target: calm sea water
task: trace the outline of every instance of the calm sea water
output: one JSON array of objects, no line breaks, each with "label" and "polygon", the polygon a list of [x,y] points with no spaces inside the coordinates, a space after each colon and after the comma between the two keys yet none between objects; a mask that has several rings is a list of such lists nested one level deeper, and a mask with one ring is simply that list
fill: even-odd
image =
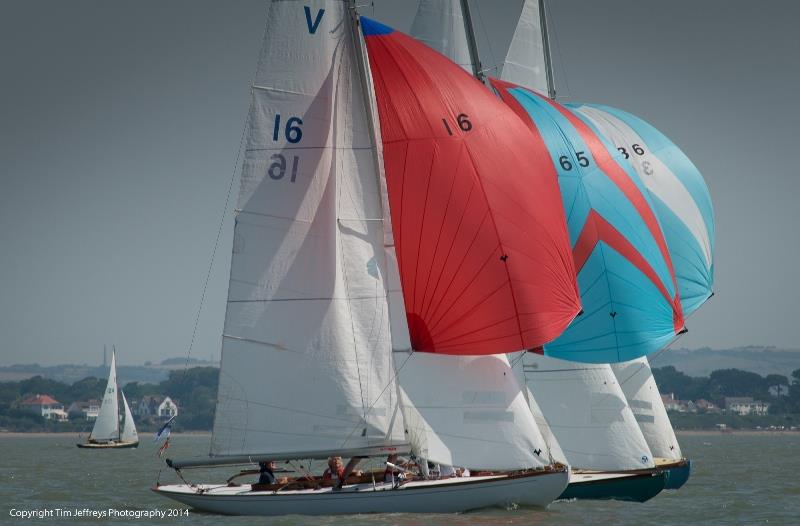
[{"label": "calm sea water", "polygon": [[[693,475],[681,490],[665,492],[645,504],[613,502],[576,501],[552,504],[547,510],[492,510],[453,515],[414,515],[402,514],[317,518],[295,516],[278,518],[223,517],[191,511],[186,515],[161,518],[127,518],[97,519],[56,517],[56,509],[118,510],[129,513],[139,510],[165,510],[183,508],[148,491],[163,464],[157,458],[155,445],[145,436],[139,449],[102,451],[78,450],[74,437],[56,436],[13,437],[0,435],[0,477],[0,524],[85,524],[126,523],[140,525],[297,525],[302,524],[395,525],[409,526],[435,524],[452,525],[577,525],[582,524],[684,526],[688,524],[800,524],[800,434],[767,436],[710,434],[706,436],[681,436],[680,440],[685,454],[693,460]],[[174,436],[168,456],[194,456],[207,451],[209,438],[205,436]],[[12,510],[52,510],[53,517],[23,520],[9,515]],[[190,472],[192,481],[220,481],[229,473],[219,470],[210,474],[197,471]],[[160,473],[163,482],[175,481],[171,469]]]}]

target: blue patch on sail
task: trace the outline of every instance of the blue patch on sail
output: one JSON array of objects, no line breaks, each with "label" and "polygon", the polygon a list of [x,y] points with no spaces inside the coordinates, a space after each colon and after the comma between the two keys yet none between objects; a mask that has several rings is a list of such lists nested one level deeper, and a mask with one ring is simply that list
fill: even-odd
[{"label": "blue patch on sail", "polygon": [[364,36],[383,35],[393,33],[394,29],[381,23],[363,16],[360,17],[362,29]]}]

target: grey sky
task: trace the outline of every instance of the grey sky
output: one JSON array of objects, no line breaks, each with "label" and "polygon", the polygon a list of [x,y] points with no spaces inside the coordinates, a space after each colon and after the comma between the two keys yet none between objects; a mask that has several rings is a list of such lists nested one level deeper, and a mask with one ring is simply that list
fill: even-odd
[{"label": "grey sky", "polygon": [[[0,364],[99,362],[104,343],[116,343],[121,364],[185,356],[248,105],[248,87],[258,53],[265,10],[263,1],[54,1],[5,0],[0,13]],[[673,0],[669,2],[554,0],[550,2],[557,85],[564,100],[606,103],[642,116],[674,140],[700,168],[711,188],[717,220],[716,296],[688,321],[689,332],[678,345],[722,347],[757,344],[798,348],[800,332],[795,316],[800,287],[793,271],[800,256],[796,130],[800,115],[796,95],[800,72],[799,4],[791,1]],[[218,357],[231,242],[229,210],[192,355],[201,358]],[[503,58],[521,1],[472,0],[484,66],[491,66]],[[375,1],[374,17],[407,32],[417,1]]]}]

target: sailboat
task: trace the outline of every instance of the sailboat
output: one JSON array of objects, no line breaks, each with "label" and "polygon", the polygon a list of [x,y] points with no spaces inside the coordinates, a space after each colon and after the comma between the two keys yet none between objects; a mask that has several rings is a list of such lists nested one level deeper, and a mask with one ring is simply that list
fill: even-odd
[{"label": "sailboat", "polygon": [[666,472],[656,464],[653,454],[621,389],[610,366],[606,364],[588,364],[556,359],[533,353],[520,353],[511,360],[516,364],[515,370],[528,389],[531,408],[544,435],[553,437],[548,442],[553,455],[572,466],[570,484],[560,499],[610,499],[643,502],[657,495],[666,486]]},{"label": "sailboat", "polygon": [[[571,483],[561,498],[594,498],[645,501],[659,493],[665,486],[665,473],[655,465],[652,454],[608,364],[588,364],[556,359],[531,353],[516,353],[510,356],[521,384],[526,387],[528,402],[546,442],[550,457],[572,466]],[[477,77],[481,76],[480,62],[469,43],[471,28],[468,3],[457,0],[422,0],[412,25],[412,35],[447,56]],[[540,92],[553,93],[549,65],[542,3],[525,2],[503,69],[503,75],[522,77]],[[598,298],[590,297],[583,302],[586,313],[574,323],[593,325],[591,332],[584,330],[579,339],[589,341],[591,345],[581,350],[597,350],[598,334],[612,332],[608,323],[598,322]],[[596,262],[589,262],[593,275],[616,268],[605,269]],[[618,297],[627,291],[618,285],[610,293]],[[556,348],[556,353],[564,347],[575,350],[572,343]],[[650,254],[656,253],[655,243],[651,243]],[[574,201],[565,197],[565,208]],[[638,228],[647,237],[646,226]],[[641,325],[631,324],[641,333]]]},{"label": "sailboat", "polygon": [[[712,295],[714,230],[713,211],[709,191],[699,171],[675,144],[648,123],[622,110],[594,104],[568,104],[558,110],[566,122],[555,127],[561,132],[565,126],[585,127],[582,139],[596,131],[600,144],[593,147],[602,154],[602,149],[639,177],[636,186],[640,194],[645,193],[663,234],[663,241],[659,240],[660,250],[666,245],[676,294],[664,294],[670,284],[663,280],[660,288],[665,300],[680,298],[680,304],[673,309],[674,330],[679,330],[679,318],[691,315]],[[655,465],[666,473],[666,489],[678,489],[689,477],[690,461],[682,456],[645,355],[648,350],[662,348],[665,341],[673,340],[666,316],[659,329],[653,322],[656,318],[651,316],[645,323],[635,325],[646,330],[644,337],[632,342],[628,332],[624,357],[619,351],[619,340],[617,336],[617,356],[610,356],[611,367],[653,454]],[[531,92],[537,92],[556,99],[549,59],[543,2],[526,1],[501,74],[502,80],[494,84],[506,101],[546,135],[547,131],[545,98]],[[584,152],[593,146],[573,139],[571,148],[556,159],[563,171],[590,169],[593,159]],[[656,274],[654,267],[643,265],[647,258],[630,257],[634,252],[617,238],[607,224],[602,224],[601,240],[652,276]],[[570,342],[566,333],[561,340],[544,349],[546,354],[588,361],[603,361],[605,357],[563,353],[575,350],[574,341],[588,342],[582,338]],[[592,309],[594,304],[583,295],[584,309]],[[630,353],[638,345],[648,346],[643,353]],[[612,308],[611,312],[616,326],[620,309]],[[578,328],[579,334],[592,336],[591,330]],[[531,89],[527,94],[514,83]]]},{"label": "sailboat", "polygon": [[[411,453],[421,473],[409,469],[405,478],[386,481],[381,470],[343,481],[336,487],[301,469],[304,476],[276,485],[225,483],[155,484],[154,492],[208,512],[245,515],[320,514],[383,512],[455,512],[491,506],[546,506],[562,493],[569,480],[569,468],[543,455],[545,443],[505,354],[552,342],[581,311],[563,209],[546,152],[528,146],[529,132],[522,121],[480,82],[442,55],[391,28],[358,15],[352,0],[271,1],[258,69],[254,81],[234,233],[217,408],[208,458],[166,460],[185,480],[191,468],[342,456],[385,459],[389,455]],[[472,469],[474,476],[436,479],[425,475],[427,461]],[[542,165],[536,175],[528,174],[529,165]]]},{"label": "sailboat", "polygon": [[[112,355],[108,381],[98,415],[87,442],[75,444],[80,448],[98,449],[133,448],[138,446],[138,436],[132,414],[124,394],[117,384],[116,359],[115,349],[112,349]],[[122,398],[124,421],[120,429],[119,394]]]},{"label": "sailboat", "polygon": [[645,356],[636,360],[610,365],[632,409],[634,416],[653,455],[653,460],[658,468],[667,473],[665,489],[678,489],[688,480],[691,470],[691,461],[684,457],[652,374],[649,362]]}]

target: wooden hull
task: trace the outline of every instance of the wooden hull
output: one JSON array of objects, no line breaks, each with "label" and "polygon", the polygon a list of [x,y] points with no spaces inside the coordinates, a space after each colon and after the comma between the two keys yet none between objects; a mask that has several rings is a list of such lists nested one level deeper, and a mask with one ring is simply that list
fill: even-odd
[{"label": "wooden hull", "polygon": [[139,441],[135,442],[119,442],[97,443],[92,442],[80,443],[76,444],[77,448],[94,449],[115,449],[130,448],[134,448],[138,447]]},{"label": "wooden hull", "polygon": [[634,472],[620,472],[612,473],[608,472],[572,473],[569,485],[559,498],[561,500],[577,499],[582,500],[616,500],[638,502],[644,502],[654,497],[665,488],[666,480],[665,472],[658,470],[640,471]]},{"label": "wooden hull", "polygon": [[274,492],[268,491],[252,491],[251,485],[233,486],[199,485],[194,487],[186,485],[168,485],[153,487],[152,491],[202,511],[230,515],[320,515],[374,513],[449,513],[489,507],[506,507],[515,505],[545,507],[563,492],[569,480],[569,471],[535,472],[519,475],[505,475],[408,482],[397,488],[387,483],[349,485],[338,491],[328,488]]}]

